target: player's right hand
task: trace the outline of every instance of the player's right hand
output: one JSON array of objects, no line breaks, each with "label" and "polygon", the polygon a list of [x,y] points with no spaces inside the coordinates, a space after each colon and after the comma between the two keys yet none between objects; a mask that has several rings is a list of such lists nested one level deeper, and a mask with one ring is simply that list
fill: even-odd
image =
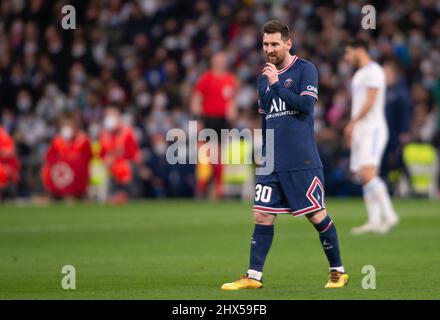
[{"label": "player's right hand", "polygon": [[347,125],[344,130],[344,135],[346,146],[349,147],[351,146],[351,140],[354,128],[356,124],[356,122],[354,121],[350,121]]},{"label": "player's right hand", "polygon": [[278,74],[278,70],[277,70],[275,65],[271,63],[266,63],[265,67],[264,67],[262,75],[264,75],[268,77],[269,84],[272,85],[278,81],[279,81]]}]

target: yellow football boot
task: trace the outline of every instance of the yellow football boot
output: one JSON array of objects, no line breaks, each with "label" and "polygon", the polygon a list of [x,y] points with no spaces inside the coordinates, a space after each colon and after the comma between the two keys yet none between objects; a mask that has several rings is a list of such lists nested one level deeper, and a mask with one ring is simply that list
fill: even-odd
[{"label": "yellow football boot", "polygon": [[221,286],[222,291],[223,290],[231,290],[250,289],[256,289],[261,288],[263,287],[263,283],[257,280],[250,278],[246,275],[244,275],[240,277],[240,279],[230,283],[226,283]]},{"label": "yellow football boot", "polygon": [[325,288],[340,288],[344,287],[348,284],[349,280],[349,278],[348,274],[337,271],[331,271],[330,270],[328,283],[325,286]]}]

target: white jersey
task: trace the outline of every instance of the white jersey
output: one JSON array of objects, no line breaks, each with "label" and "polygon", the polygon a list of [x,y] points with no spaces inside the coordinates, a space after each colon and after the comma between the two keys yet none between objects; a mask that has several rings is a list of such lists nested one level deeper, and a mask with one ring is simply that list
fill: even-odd
[{"label": "white jersey", "polygon": [[388,130],[385,118],[384,108],[385,106],[385,95],[386,85],[384,72],[381,66],[377,63],[372,61],[368,64],[357,71],[352,80],[352,106],[351,117],[354,118],[361,112],[365,102],[368,88],[378,88],[378,93],[372,107],[368,113],[355,125],[351,141],[350,170],[357,173],[362,167],[371,165],[379,167],[388,138]]},{"label": "white jersey", "polygon": [[385,113],[384,115],[385,99],[385,92],[386,88],[385,75],[382,67],[377,63],[373,61],[356,71],[351,82],[352,98],[351,118],[356,117],[361,111],[366,100],[368,88],[378,88],[378,93],[372,107],[368,113],[360,120],[359,124],[372,127],[377,126],[386,126]]}]

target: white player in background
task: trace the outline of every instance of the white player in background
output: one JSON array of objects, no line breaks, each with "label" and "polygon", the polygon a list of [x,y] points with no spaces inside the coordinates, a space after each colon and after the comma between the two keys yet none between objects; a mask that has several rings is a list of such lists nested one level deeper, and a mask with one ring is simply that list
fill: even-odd
[{"label": "white player in background", "polygon": [[352,234],[360,234],[369,232],[380,233],[386,233],[399,223],[399,219],[393,207],[386,185],[378,174],[381,161],[388,138],[388,130],[384,112],[386,83],[383,68],[369,56],[367,42],[361,39],[354,39],[346,46],[344,58],[347,62],[357,69],[351,82],[352,102],[351,119],[344,131],[345,138],[351,149],[350,168],[361,180],[364,200],[368,214],[368,222],[359,227],[352,229]]}]

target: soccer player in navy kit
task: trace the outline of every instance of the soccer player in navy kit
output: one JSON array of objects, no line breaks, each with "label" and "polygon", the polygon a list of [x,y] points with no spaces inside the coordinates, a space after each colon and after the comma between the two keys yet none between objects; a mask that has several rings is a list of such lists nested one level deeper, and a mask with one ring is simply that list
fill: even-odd
[{"label": "soccer player in navy kit", "polygon": [[[317,149],[314,137],[313,109],[318,97],[318,76],[316,68],[312,63],[290,54],[292,43],[288,26],[274,19],[263,26],[263,49],[267,62],[257,82],[259,101],[259,111],[262,115],[262,125],[263,131],[272,129],[274,133],[274,169],[270,175],[257,175],[253,212],[255,225],[251,243],[249,268],[246,274],[236,281],[223,284],[221,289],[226,290],[253,289],[262,288],[263,267],[274,236],[274,224],[277,214],[305,215],[319,233],[320,241],[330,265],[328,281],[325,288],[340,288],[345,286],[349,280],[341,261],[338,240],[335,226],[325,209],[322,166]],[[267,146],[263,134],[263,155]]]}]

